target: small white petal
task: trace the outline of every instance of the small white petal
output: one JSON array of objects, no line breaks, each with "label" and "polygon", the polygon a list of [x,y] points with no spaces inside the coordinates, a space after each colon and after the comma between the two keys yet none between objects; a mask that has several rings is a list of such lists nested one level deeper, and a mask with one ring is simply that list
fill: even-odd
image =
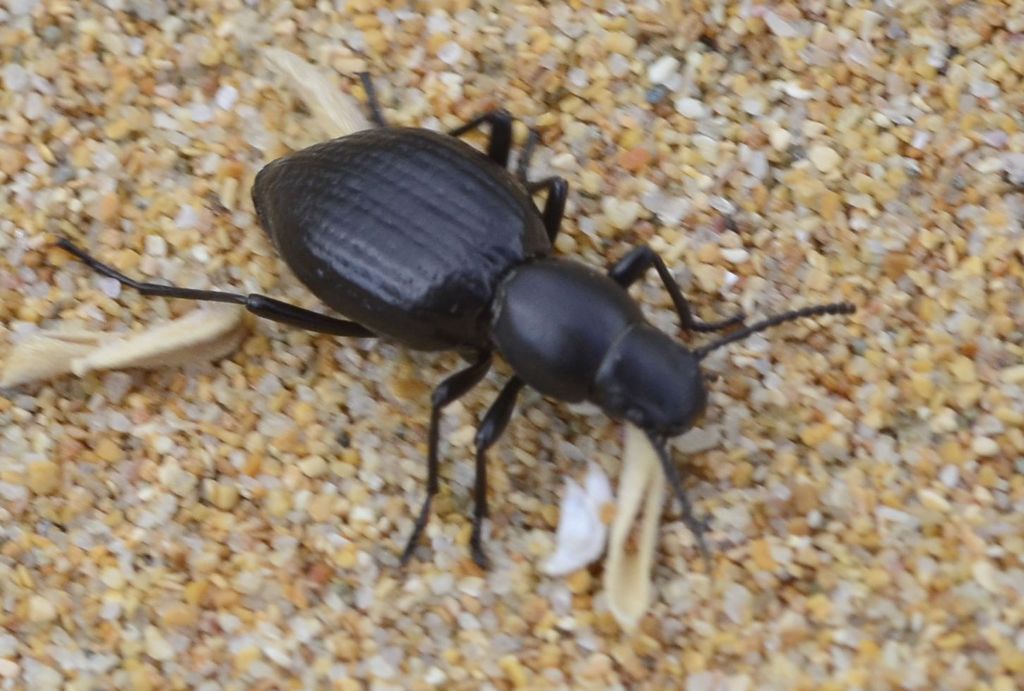
[{"label": "small white petal", "polygon": [[607,526],[601,521],[600,511],[602,506],[612,500],[610,481],[598,465],[591,463],[585,482],[586,490],[572,479],[567,479],[561,504],[555,551],[544,563],[540,569],[549,575],[562,576],[587,566],[599,558],[604,551],[608,532]]}]

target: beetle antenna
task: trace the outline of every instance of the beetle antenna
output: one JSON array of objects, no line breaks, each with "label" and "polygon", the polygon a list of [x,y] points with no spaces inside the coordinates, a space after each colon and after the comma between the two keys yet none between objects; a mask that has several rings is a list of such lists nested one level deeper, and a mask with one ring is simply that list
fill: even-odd
[{"label": "beetle antenna", "polygon": [[704,535],[708,526],[706,519],[698,519],[694,514],[690,503],[683,486],[681,477],[677,468],[672,462],[667,450],[666,439],[648,430],[646,433],[659,458],[663,470],[671,488],[680,505],[684,522],[693,534],[709,572],[711,571],[710,553]]},{"label": "beetle antenna", "polygon": [[699,361],[710,352],[721,347],[745,339],[751,335],[786,322],[802,318],[824,315],[852,314],[856,309],[853,305],[847,302],[841,302],[807,307],[787,312],[773,316],[740,329],[711,343],[696,349],[692,352]]}]

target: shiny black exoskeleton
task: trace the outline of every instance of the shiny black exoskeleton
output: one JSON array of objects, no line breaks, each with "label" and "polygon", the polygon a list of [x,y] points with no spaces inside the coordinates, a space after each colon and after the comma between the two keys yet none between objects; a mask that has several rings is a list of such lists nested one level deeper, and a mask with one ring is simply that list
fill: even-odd
[{"label": "shiny black exoskeleton", "polygon": [[[519,391],[527,385],[556,400],[594,402],[613,418],[634,423],[651,438],[687,522],[706,556],[702,522],[696,519],[686,499],[681,478],[666,449],[666,438],[686,432],[704,412],[707,397],[699,362],[709,351],[774,325],[800,317],[853,312],[846,302],[791,311],[737,330],[702,348],[690,350],[650,325],[626,290],[653,266],[670,294],[684,330],[708,332],[740,324],[742,315],[712,323],[697,322],[663,261],[648,247],[636,247],[605,273],[552,253],[565,206],[568,184],[558,176],[529,182],[526,172],[537,137],[533,131],[514,174],[508,171],[513,119],[503,111],[490,112],[448,133],[386,126],[368,78],[362,76],[377,127],[306,148],[268,164],[256,177],[252,195],[259,221],[292,271],[316,296],[348,320],[309,311],[260,295],[186,289],[134,281],[64,240],[59,244],[98,271],[148,295],[238,303],[262,317],[314,331],[349,337],[388,337],[419,350],[460,350],[471,363],[445,380],[433,392],[429,432],[427,495],[403,554],[403,563],[411,556],[426,525],[439,482],[438,435],[441,410],[475,386],[490,368],[494,351],[505,358],[515,373],[484,417],[477,434],[472,551],[475,561],[485,563],[480,529],[487,514],[486,452],[507,426]],[[486,124],[491,131],[486,155],[456,137]],[[546,192],[544,209],[536,208],[532,195]]]}]

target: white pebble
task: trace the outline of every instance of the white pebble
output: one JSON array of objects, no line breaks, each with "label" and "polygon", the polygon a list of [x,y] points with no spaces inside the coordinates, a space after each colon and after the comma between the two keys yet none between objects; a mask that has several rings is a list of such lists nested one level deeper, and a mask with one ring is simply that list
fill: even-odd
[{"label": "white pebble", "polygon": [[120,295],[122,286],[120,282],[116,279],[102,276],[96,279],[98,287],[102,293],[108,297],[115,299]]},{"label": "white pebble", "polygon": [[735,624],[740,624],[744,623],[749,614],[749,611],[752,599],[751,592],[741,585],[733,583],[726,590],[724,595],[723,610],[728,618]]},{"label": "white pebble", "polygon": [[685,97],[676,100],[674,105],[677,111],[682,115],[690,119],[700,119],[706,116],[706,109],[702,102],[697,99],[690,97]]},{"label": "white pebble", "polygon": [[813,165],[822,173],[827,173],[836,169],[841,161],[840,155],[833,149],[825,145],[816,145],[811,147],[808,153],[810,159]]},{"label": "white pebble", "polygon": [[613,197],[606,197],[602,199],[602,209],[609,223],[613,228],[621,230],[629,228],[638,218],[641,211],[641,207],[639,203],[633,200],[620,200]]},{"label": "white pebble", "polygon": [[792,140],[792,136],[790,132],[780,127],[775,127],[769,134],[769,142],[775,151],[785,151],[789,146]]},{"label": "white pebble", "polygon": [[211,256],[208,248],[202,245],[197,245],[192,248],[191,254],[194,258],[201,263],[205,263],[209,261]]},{"label": "white pebble", "polygon": [[230,85],[222,85],[215,94],[214,100],[218,108],[225,110],[231,110],[236,103],[238,98],[238,90],[234,87]]},{"label": "white pebble", "polygon": [[186,229],[195,227],[199,219],[197,211],[191,205],[182,205],[177,215],[174,220],[175,225],[181,229]]},{"label": "white pebble", "polygon": [[939,478],[944,485],[951,488],[956,486],[958,484],[960,475],[958,467],[954,465],[947,465],[940,471]]},{"label": "white pebble", "polygon": [[158,629],[153,626],[148,626],[145,631],[145,653],[156,661],[166,661],[174,658],[174,650]]},{"label": "white pebble", "polygon": [[17,63],[11,62],[4,66],[1,76],[6,90],[13,92],[19,92],[24,90],[28,87],[30,79],[29,72]]},{"label": "white pebble", "polygon": [[764,16],[764,20],[767,26],[772,33],[781,38],[793,38],[798,37],[800,33],[797,28],[772,11],[767,11]]},{"label": "white pebble", "polygon": [[14,661],[6,659],[0,659],[0,677],[11,679],[15,678],[20,672],[20,666]]},{"label": "white pebble", "polygon": [[788,82],[783,85],[783,92],[793,98],[800,100],[808,100],[813,95],[813,91],[809,90],[794,82]]},{"label": "white pebble", "polygon": [[586,71],[580,68],[573,68],[568,72],[567,79],[570,84],[575,87],[581,89],[586,87],[589,83],[589,79]]},{"label": "white pebble", "polygon": [[209,105],[201,103],[193,103],[190,109],[191,118],[194,122],[201,123],[209,122],[213,117],[213,110]]},{"label": "white pebble", "polygon": [[40,0],[7,0],[7,6],[8,10],[12,16],[16,17],[30,14],[38,4]]},{"label": "white pebble", "polygon": [[972,449],[977,456],[986,457],[994,456],[999,453],[1000,449],[999,445],[992,439],[988,437],[976,437],[972,443]]},{"label": "white pebble", "polygon": [[55,619],[58,613],[55,605],[44,597],[39,595],[34,595],[29,599],[28,608],[28,618],[30,622],[37,623],[49,622]]},{"label": "white pebble", "polygon": [[454,65],[459,61],[462,55],[463,51],[462,47],[456,42],[451,41],[442,45],[438,52],[438,58],[447,65]]},{"label": "white pebble", "polygon": [[649,66],[648,71],[648,77],[651,83],[656,85],[666,83],[676,73],[680,65],[679,60],[672,56],[667,55],[661,57]]},{"label": "white pebble", "polygon": [[727,261],[733,264],[741,264],[747,262],[750,258],[750,254],[747,250],[740,248],[727,248],[720,251],[721,256]]},{"label": "white pebble", "polygon": [[167,250],[167,245],[166,241],[163,237],[156,235],[148,235],[145,240],[145,251],[147,255],[158,257],[166,256]]}]

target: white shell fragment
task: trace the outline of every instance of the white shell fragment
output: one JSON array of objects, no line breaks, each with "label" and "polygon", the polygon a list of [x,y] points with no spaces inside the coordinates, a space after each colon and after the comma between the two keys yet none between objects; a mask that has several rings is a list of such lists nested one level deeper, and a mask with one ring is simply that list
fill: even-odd
[{"label": "white shell fragment", "polygon": [[591,462],[583,488],[571,478],[567,479],[561,504],[555,551],[540,568],[549,575],[562,576],[585,567],[597,560],[604,551],[608,533],[607,527],[601,519],[601,508],[614,500],[609,478],[597,464]]},{"label": "white shell fragment", "polygon": [[302,100],[313,114],[316,121],[326,135],[332,137],[341,137],[368,128],[369,124],[357,103],[352,98],[338,90],[321,70],[291,52],[276,48],[267,48],[262,52],[270,65],[289,85]]},{"label": "white shell fragment", "polygon": [[153,368],[216,360],[232,352],[245,338],[247,327],[244,308],[236,305],[214,304],[199,308],[178,319],[163,323],[140,332],[124,336],[103,332],[58,330],[37,334],[16,345],[12,350],[0,375],[0,387],[11,387],[52,378],[69,373],[81,376],[93,370],[137,368]]},{"label": "white shell fragment", "polygon": [[[610,610],[619,625],[626,631],[633,630],[649,607],[652,599],[652,571],[658,528],[664,505],[665,479],[656,452],[643,432],[632,425],[627,425],[622,472],[620,476],[618,497],[604,572],[604,585]],[[627,550],[627,542],[634,529],[643,502],[643,512],[635,529],[635,550]]]}]

